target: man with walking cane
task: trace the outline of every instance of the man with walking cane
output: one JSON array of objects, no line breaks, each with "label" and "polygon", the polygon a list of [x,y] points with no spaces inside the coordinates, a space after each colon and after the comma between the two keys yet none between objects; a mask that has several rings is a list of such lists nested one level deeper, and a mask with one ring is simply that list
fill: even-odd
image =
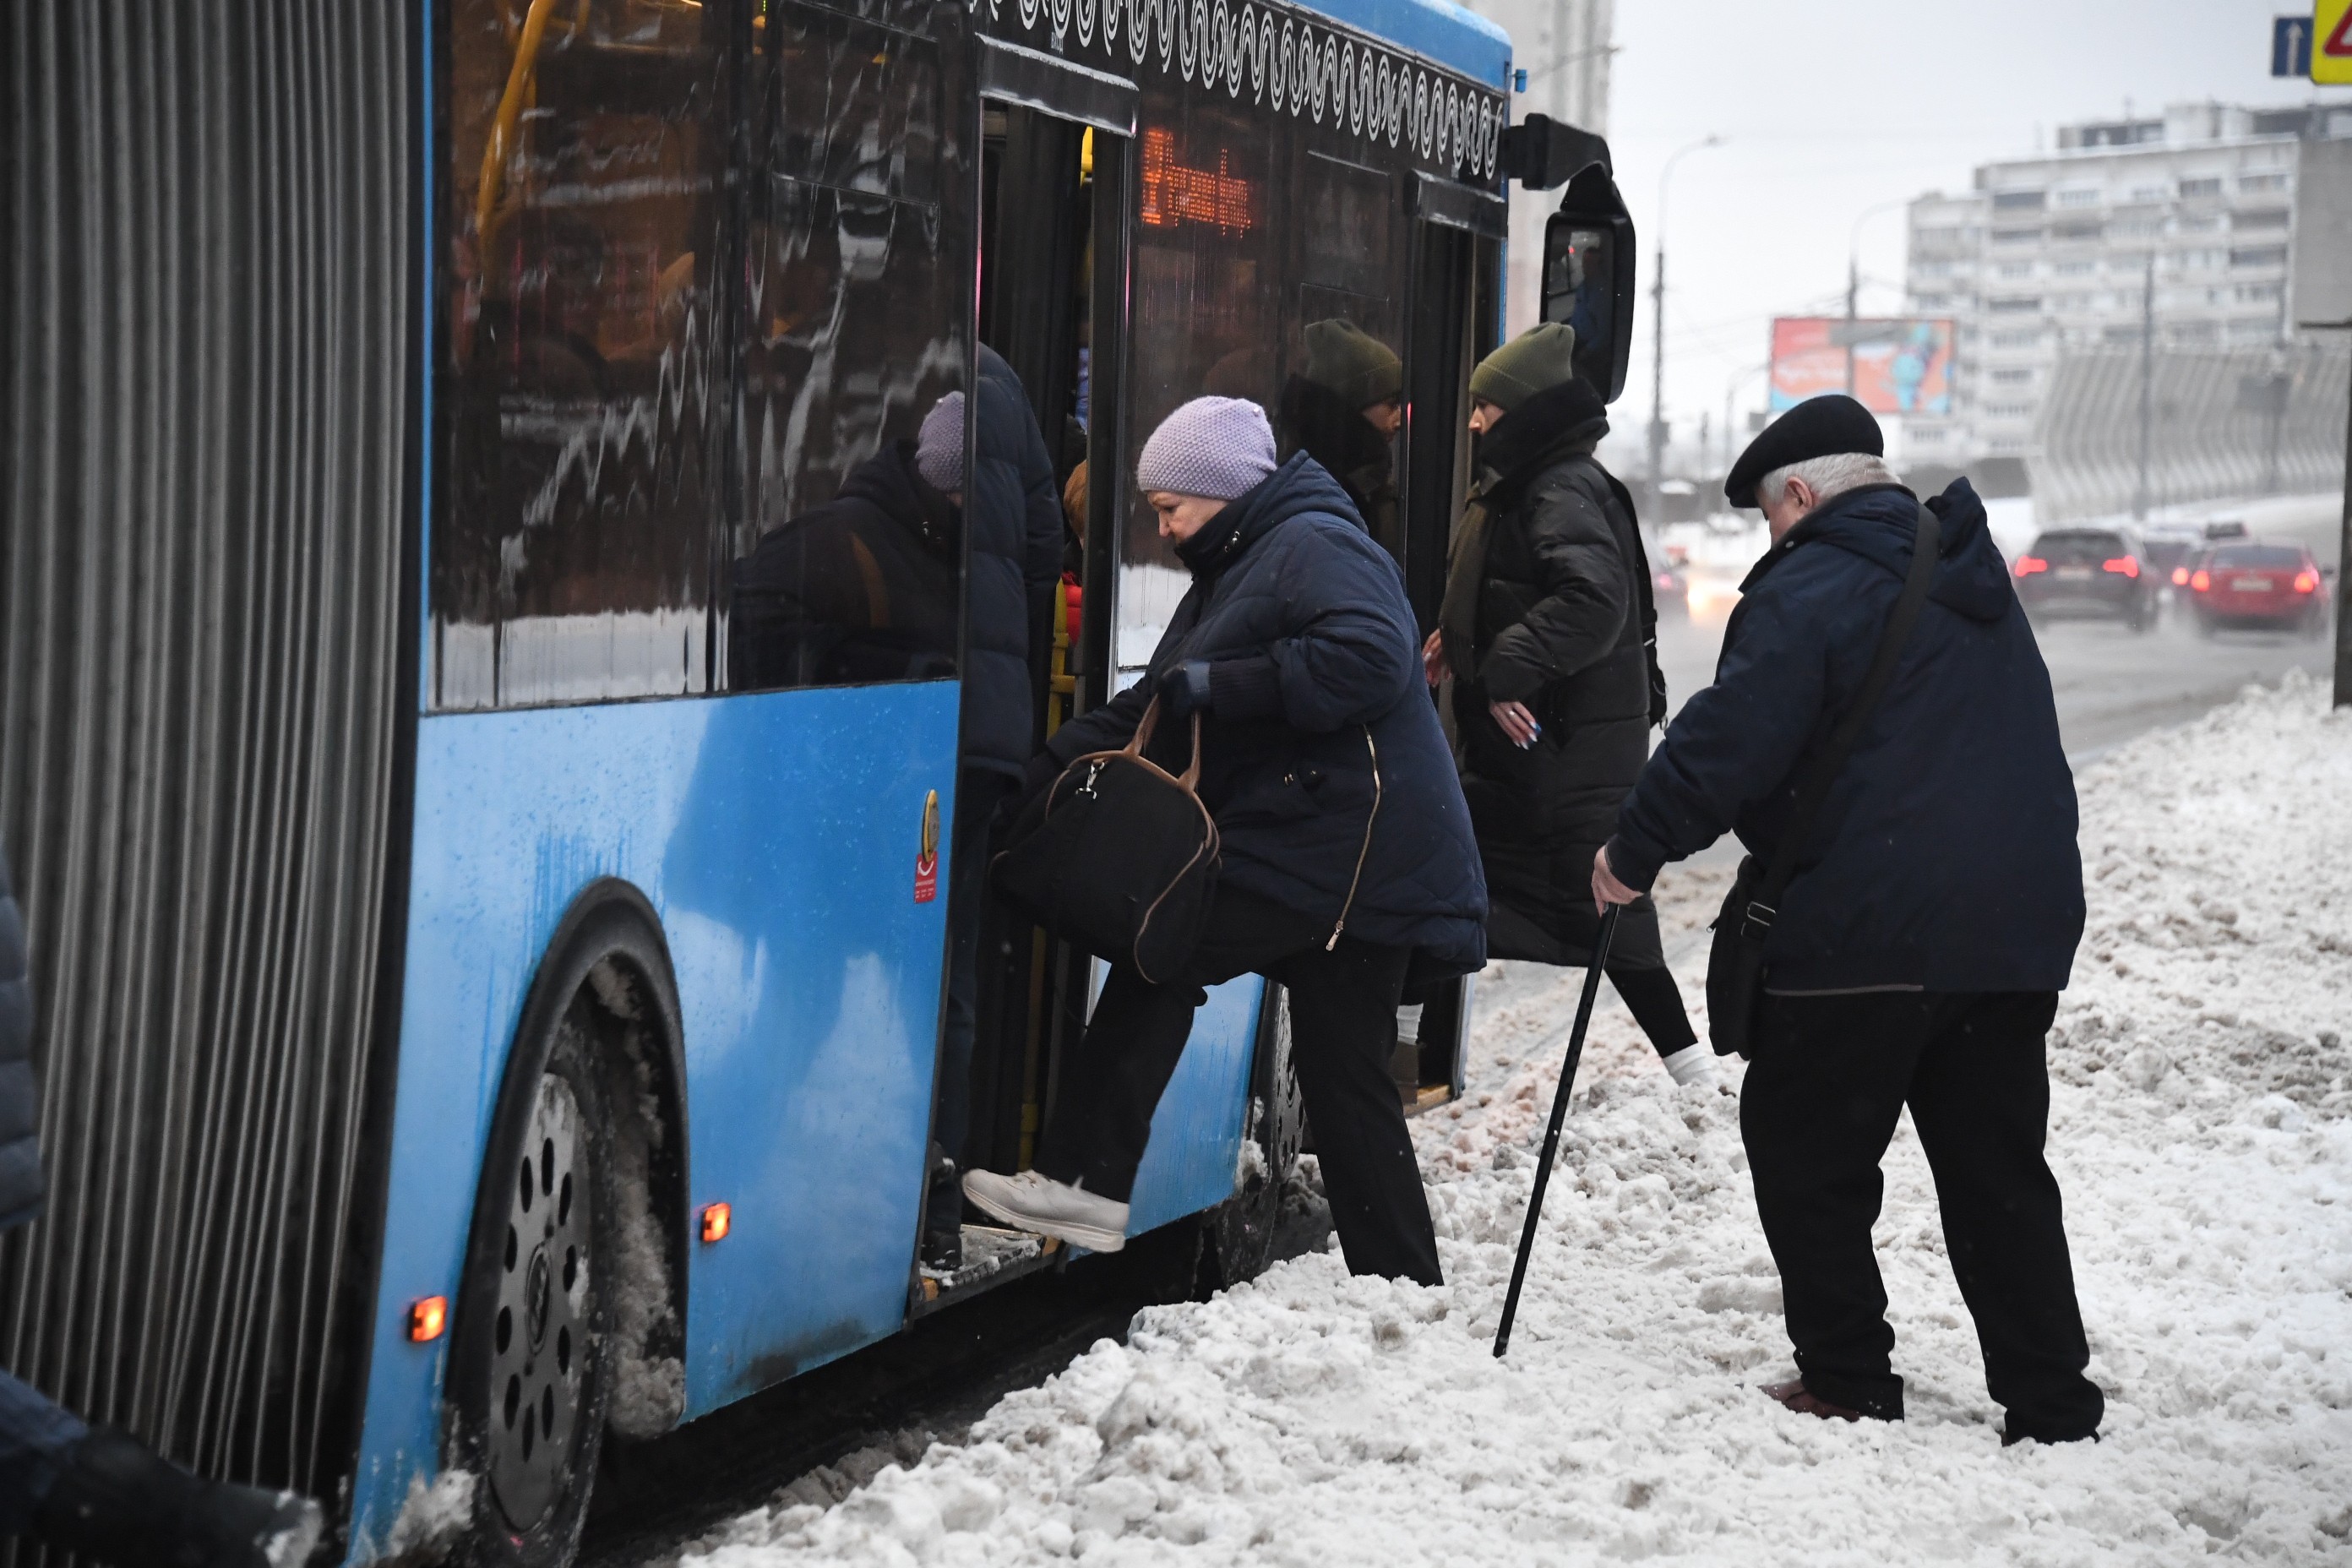
[{"label": "man with walking cane", "polygon": [[1853,399],[1831,395],[1801,404],[1762,432],[1736,462],[1725,488],[1732,505],[1763,509],[1774,543],[1743,584],[1712,687],[1692,697],[1642,773],[1592,869],[1596,901],[1624,905],[1650,888],[1660,868],[1734,831],[1750,853],[1717,926],[1707,996],[1715,1047],[1750,1057],[1740,1115],[1761,1224],[1780,1272],[1799,1378],[1765,1390],[1792,1409],[1823,1417],[1900,1419],[1904,1397],[1870,1236],[1883,1190],[1879,1163],[1906,1104],[1934,1175],[1953,1270],[1979,1331],[1990,1394],[2007,1410],[2003,1442],[2094,1438],[2103,1413],[2073,1284],[2058,1186],[2043,1157],[2049,1093],[2043,1045],[2084,921],[2075,800],[2044,666],[1975,493],[1964,479],[1922,507],[1885,466],[1877,422]]}]

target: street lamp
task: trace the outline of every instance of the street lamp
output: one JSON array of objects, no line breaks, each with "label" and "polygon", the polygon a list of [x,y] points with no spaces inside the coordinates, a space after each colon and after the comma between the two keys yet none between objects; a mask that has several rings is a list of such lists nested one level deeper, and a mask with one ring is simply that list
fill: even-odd
[{"label": "street lamp", "polygon": [[1654,400],[1648,447],[1648,476],[1649,505],[1654,517],[1660,506],[1664,435],[1663,414],[1664,335],[1665,285],[1665,219],[1668,180],[1677,162],[1689,153],[1723,144],[1722,136],[1712,134],[1677,149],[1666,161],[1660,174],[1654,283]]},{"label": "street lamp", "polygon": [[1854,337],[1858,314],[1858,249],[1860,230],[1864,221],[1880,213],[1908,205],[1914,198],[1904,196],[1879,203],[1866,208],[1856,217],[1850,228],[1849,242],[1849,278],[1846,298],[1845,393],[1849,397],[1855,395],[1856,363]]}]

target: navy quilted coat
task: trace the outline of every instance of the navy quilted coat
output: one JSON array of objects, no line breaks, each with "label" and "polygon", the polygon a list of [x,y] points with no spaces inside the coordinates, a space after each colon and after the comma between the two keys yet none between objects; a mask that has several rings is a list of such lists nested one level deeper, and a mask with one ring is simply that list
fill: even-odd
[{"label": "navy quilted coat", "polygon": [[11,1228],[36,1216],[41,1207],[44,1187],[37,1141],[38,1097],[30,1058],[33,1031],[32,996],[25,927],[11,887],[5,853],[0,853],[0,1229]]},{"label": "navy quilted coat", "polygon": [[[1056,731],[1048,746],[1058,761],[1126,744],[1166,673],[1188,659],[1211,663],[1213,702],[1204,729],[1202,792],[1221,829],[1223,882],[1313,916],[1366,942],[1417,949],[1416,980],[1475,970],[1484,963],[1486,897],[1480,859],[1452,757],[1422,675],[1415,623],[1395,562],[1371,540],[1343,488],[1303,452],[1225,509],[1180,551],[1194,578],[1139,685]],[[1168,722],[1152,740],[1149,754],[1175,772],[1190,757],[1189,723]]]},{"label": "navy quilted coat", "polygon": [[1041,638],[1051,631],[1045,599],[1062,569],[1064,524],[1055,468],[1018,375],[995,352],[982,345],[980,350],[973,463],[965,495],[965,526],[969,535],[966,649],[961,701],[961,763],[1018,776],[1032,751],[1035,719],[1035,676],[1046,653]]}]

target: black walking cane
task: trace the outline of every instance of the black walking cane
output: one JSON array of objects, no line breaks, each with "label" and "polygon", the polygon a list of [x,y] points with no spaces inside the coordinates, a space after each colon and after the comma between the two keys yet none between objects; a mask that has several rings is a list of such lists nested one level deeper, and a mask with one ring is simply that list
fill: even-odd
[{"label": "black walking cane", "polygon": [[1612,905],[1601,918],[1574,1022],[1532,1188],[1523,1233],[1492,1352],[1498,1359],[1506,1355],[1549,1176],[1572,1090],[1601,974],[1622,906]]}]

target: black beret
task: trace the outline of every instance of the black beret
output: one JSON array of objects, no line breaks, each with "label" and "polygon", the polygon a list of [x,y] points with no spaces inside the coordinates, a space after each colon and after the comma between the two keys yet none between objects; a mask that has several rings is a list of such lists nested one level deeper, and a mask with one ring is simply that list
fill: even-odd
[{"label": "black beret", "polygon": [[1852,454],[1884,455],[1884,437],[1878,422],[1860,402],[1843,394],[1828,394],[1801,401],[1763,429],[1739,456],[1725,483],[1725,495],[1734,508],[1756,508],[1755,486],[1765,475],[1782,467],[1828,456]]}]

